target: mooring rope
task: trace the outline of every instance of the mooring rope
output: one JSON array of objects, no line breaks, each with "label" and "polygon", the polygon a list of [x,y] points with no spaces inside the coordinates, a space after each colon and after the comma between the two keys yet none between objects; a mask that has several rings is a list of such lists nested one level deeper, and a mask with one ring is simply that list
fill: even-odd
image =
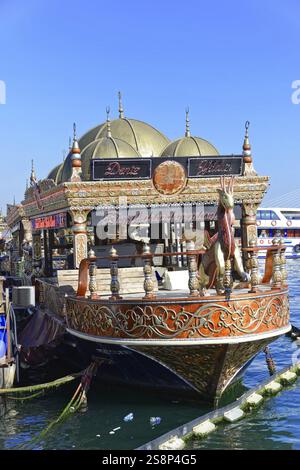
[{"label": "mooring rope", "polygon": [[6,398],[11,400],[22,401],[23,401],[39,397],[40,396],[44,395],[45,391],[43,390],[38,392],[37,392],[27,396],[17,397],[11,396],[7,396]]},{"label": "mooring rope", "polygon": [[[56,426],[60,424],[66,420],[69,416],[79,410],[82,405],[86,402],[87,398],[87,394],[91,384],[92,378],[96,373],[99,366],[103,361],[94,361],[81,373],[82,379],[71,399],[65,407],[57,418],[50,422],[50,423],[41,433],[36,436],[29,442],[18,445],[14,448],[23,449],[28,448],[28,446],[32,447],[39,442]],[[76,374],[77,378],[80,374]]]},{"label": "mooring rope", "polygon": [[[85,370],[78,373],[71,374],[53,381],[41,384],[33,385],[22,387],[10,388],[0,389],[0,395],[21,394],[34,392],[43,390],[43,392],[48,389],[56,388],[66,383],[70,382],[83,375]],[[13,397],[8,397],[11,398]]]},{"label": "mooring rope", "polygon": [[266,346],[263,351],[264,351],[266,358],[266,362],[270,376],[273,376],[276,372],[276,368],[275,363],[273,359],[270,351],[269,346]]}]

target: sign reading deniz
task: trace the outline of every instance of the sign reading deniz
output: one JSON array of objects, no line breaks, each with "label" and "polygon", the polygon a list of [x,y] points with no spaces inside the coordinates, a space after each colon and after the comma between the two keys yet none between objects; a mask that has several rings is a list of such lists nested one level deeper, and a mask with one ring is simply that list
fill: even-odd
[{"label": "sign reading deniz", "polygon": [[67,213],[63,212],[63,213],[36,218],[31,221],[33,230],[52,229],[65,228],[67,225]]},{"label": "sign reading deniz", "polygon": [[163,162],[167,160],[175,161],[181,164],[185,169],[187,177],[193,178],[206,177],[215,177],[223,175],[228,176],[242,174],[242,156],[193,157],[190,157],[177,157],[163,158],[159,157],[143,158],[93,159],[92,162],[92,177],[94,181],[101,180],[112,180],[145,179],[150,179],[155,169]]},{"label": "sign reading deniz", "polygon": [[105,180],[128,179],[147,179],[151,178],[152,168],[151,159],[140,158],[138,159],[132,159],[118,158],[117,160],[109,159],[95,159],[91,161],[93,165],[92,170],[93,180]]}]

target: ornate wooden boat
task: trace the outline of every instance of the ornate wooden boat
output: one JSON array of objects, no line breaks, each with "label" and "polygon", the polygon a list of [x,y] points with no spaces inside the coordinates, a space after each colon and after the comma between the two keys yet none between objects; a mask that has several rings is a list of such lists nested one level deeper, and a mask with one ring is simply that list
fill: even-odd
[{"label": "ornate wooden boat", "polygon": [[[247,248],[252,263],[251,280],[240,284],[229,292],[219,295],[211,288],[204,297],[195,286],[196,272],[196,257],[204,253],[191,249],[184,254],[188,257],[189,267],[189,290],[179,290],[175,291],[159,290],[154,294],[150,275],[153,255],[146,250],[140,257],[144,260],[145,294],[130,294],[120,297],[117,264],[120,258],[114,253],[111,259],[111,295],[101,295],[96,289],[96,264],[98,260],[92,255],[81,262],[77,295],[66,296],[64,308],[60,306],[56,309],[58,314],[63,311],[65,318],[66,331],[72,336],[91,343],[91,351],[105,352],[115,361],[119,361],[119,351],[138,353],[133,355],[136,364],[138,354],[142,365],[144,356],[160,365],[160,375],[164,375],[164,370],[172,371],[183,381],[196,390],[206,399],[211,400],[220,396],[229,385],[233,384],[245,367],[254,356],[272,341],[290,330],[288,292],[286,281],[284,246],[279,244],[269,248],[265,273],[259,282],[257,275],[257,255],[259,247]],[[46,310],[53,309],[53,299],[58,302],[58,295],[54,286],[44,281],[38,280],[40,303]],[[177,253],[165,253],[164,256],[176,256]],[[127,353],[126,360],[130,369],[130,359]]]},{"label": "ornate wooden boat", "polygon": [[[63,164],[56,167],[44,180],[38,181],[33,167],[24,202],[9,207],[7,220],[13,236],[10,247],[10,270],[15,279],[36,284],[39,309],[38,329],[28,323],[24,344],[35,331],[44,333],[33,338],[34,349],[44,345],[42,339],[57,346],[65,331],[68,337],[61,345],[71,344],[73,358],[77,366],[84,357],[88,361],[95,352],[112,360],[100,374],[129,383],[149,381],[160,386],[174,384],[193,388],[210,400],[221,395],[226,388],[235,381],[252,358],[269,343],[290,329],[284,247],[279,239],[267,251],[265,274],[259,275],[256,214],[268,185],[269,177],[257,175],[253,166],[247,121],[242,155],[220,155],[216,148],[204,139],[191,136],[187,111],[185,137],[171,142],[151,126],[139,121],[126,119],[121,104],[119,119],[106,122],[84,135],[78,142],[75,127],[72,147]],[[103,237],[102,215],[110,209],[116,218],[115,231],[112,236]],[[191,232],[198,224],[204,235],[200,242],[190,234],[179,235],[177,230],[188,224]],[[172,280],[156,290],[155,279],[163,277],[176,278],[177,288]],[[152,225],[158,228],[159,235],[141,233]],[[147,219],[133,223],[136,214],[144,211]],[[182,212],[190,217],[188,221],[176,218]],[[168,221],[161,215],[167,210],[169,217]],[[241,253],[234,236],[240,239]],[[124,221],[124,206],[128,218]]]}]

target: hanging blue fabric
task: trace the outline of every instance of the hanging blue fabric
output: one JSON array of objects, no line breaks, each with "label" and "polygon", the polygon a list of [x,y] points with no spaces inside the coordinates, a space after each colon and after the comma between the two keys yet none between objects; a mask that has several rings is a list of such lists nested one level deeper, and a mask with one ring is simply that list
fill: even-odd
[{"label": "hanging blue fabric", "polygon": [[7,334],[6,329],[3,329],[1,328],[6,326],[6,315],[0,314],[0,355],[0,359],[6,355],[7,351]]}]

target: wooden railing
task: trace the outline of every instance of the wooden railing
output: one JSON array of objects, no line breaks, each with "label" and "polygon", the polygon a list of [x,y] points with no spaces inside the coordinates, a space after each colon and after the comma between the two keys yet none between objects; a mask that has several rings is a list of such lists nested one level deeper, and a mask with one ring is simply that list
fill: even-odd
[{"label": "wooden railing", "polygon": [[[145,244],[143,250],[143,254],[133,255],[118,255],[116,250],[112,248],[110,256],[96,257],[93,251],[89,251],[89,257],[81,261],[79,268],[77,297],[85,297],[89,289],[91,299],[99,299],[101,294],[97,293],[97,283],[96,279],[97,267],[97,261],[101,264],[101,260],[110,260],[110,269],[111,281],[110,288],[111,294],[110,299],[115,300],[120,299],[120,286],[118,276],[118,261],[129,259],[142,259],[144,262],[144,298],[150,299],[155,297],[154,288],[152,277],[152,260],[156,255],[150,252],[150,246]],[[281,244],[275,244],[270,247],[264,247],[252,246],[241,249],[249,254],[247,269],[250,274],[250,282],[242,284],[252,293],[259,291],[259,286],[269,284],[272,289],[280,289],[286,286],[287,274],[286,269],[285,250],[285,246]],[[206,252],[204,250],[195,250],[192,241],[188,245],[190,249],[184,252],[167,252],[159,255],[163,257],[170,257],[182,255],[187,257],[188,264],[189,280],[188,284],[191,297],[203,295],[199,290],[198,269],[198,257]],[[258,252],[266,250],[265,271],[262,278],[259,273]],[[227,286],[226,282],[227,278],[232,279],[231,267],[228,262],[224,278],[224,285]],[[228,285],[225,296],[231,288]]]},{"label": "wooden railing", "polygon": [[[144,288],[145,294],[144,298],[154,298],[154,292],[153,294],[154,286],[151,276],[152,272],[152,260],[158,254],[151,253],[149,245],[144,244],[143,253],[136,255],[118,255],[113,247],[110,256],[96,257],[93,251],[89,251],[89,257],[81,261],[79,268],[77,297],[85,297],[89,289],[91,299],[97,299],[101,296],[97,292],[96,274],[97,270],[97,262],[104,260],[110,260],[111,264],[110,270],[111,276],[111,295],[110,299],[114,300],[120,298],[119,293],[120,289],[118,277],[118,260],[135,259],[142,259],[144,262]],[[197,260],[198,256],[205,253],[205,250],[199,250],[191,249],[184,252],[167,252],[158,255],[162,257],[171,257],[180,255],[187,256],[189,275],[189,287],[191,296],[199,295],[197,276]]]},{"label": "wooden railing", "polygon": [[[285,252],[286,248],[283,244],[279,243],[269,247],[251,246],[241,250],[249,254],[248,267],[251,277],[251,292],[257,292],[259,284],[268,284],[272,283],[272,289],[280,289],[287,286],[287,276]],[[264,275],[261,280],[259,275],[258,252],[266,252]]]}]

